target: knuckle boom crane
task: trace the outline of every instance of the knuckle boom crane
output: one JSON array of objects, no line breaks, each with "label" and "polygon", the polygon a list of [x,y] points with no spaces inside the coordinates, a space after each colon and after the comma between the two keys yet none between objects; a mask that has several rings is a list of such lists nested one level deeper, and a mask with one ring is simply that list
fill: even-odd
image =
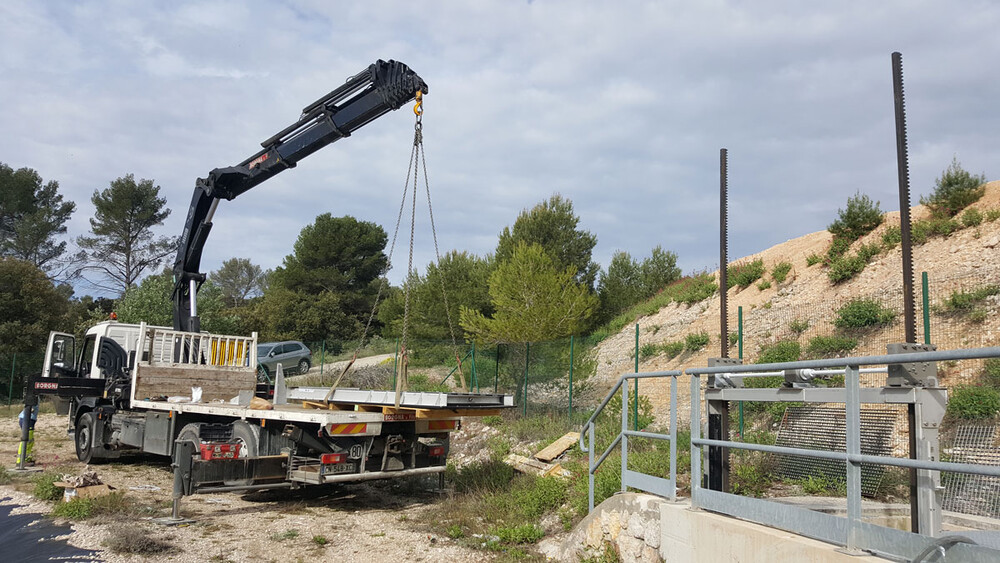
[{"label": "knuckle boom crane", "polygon": [[415,72],[401,62],[379,60],[348,80],[344,84],[304,108],[298,120],[263,142],[261,150],[235,166],[214,169],[205,177],[197,180],[184,228],[178,242],[178,249],[173,268],[174,279],[173,306],[174,330],[200,333],[200,322],[197,313],[197,292],[207,276],[199,271],[203,249],[212,227],[212,219],[221,199],[231,200],[285,170],[296,166],[299,161],[331,143],[348,136],[366,124],[414,99],[418,93],[428,94],[428,86]]}]

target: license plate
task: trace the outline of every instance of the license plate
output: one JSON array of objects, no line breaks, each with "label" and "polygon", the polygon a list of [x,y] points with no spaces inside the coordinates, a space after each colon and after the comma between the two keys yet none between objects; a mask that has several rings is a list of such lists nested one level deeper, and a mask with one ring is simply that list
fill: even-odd
[{"label": "license plate", "polygon": [[340,464],[326,465],[322,466],[322,474],[341,474],[352,473],[354,470],[354,463],[342,463]]}]

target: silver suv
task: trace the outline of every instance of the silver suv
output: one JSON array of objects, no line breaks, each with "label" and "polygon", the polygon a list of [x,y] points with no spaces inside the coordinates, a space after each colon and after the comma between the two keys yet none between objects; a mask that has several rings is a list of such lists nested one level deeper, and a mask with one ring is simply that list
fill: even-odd
[{"label": "silver suv", "polygon": [[279,363],[286,374],[294,373],[301,374],[307,373],[311,366],[311,350],[300,341],[284,341],[258,344],[258,379],[265,380],[272,380]]}]

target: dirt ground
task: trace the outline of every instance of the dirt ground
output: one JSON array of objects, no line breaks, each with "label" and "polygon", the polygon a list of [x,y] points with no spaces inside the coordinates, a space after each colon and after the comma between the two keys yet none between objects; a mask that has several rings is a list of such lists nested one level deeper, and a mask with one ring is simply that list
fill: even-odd
[{"label": "dirt ground", "polygon": [[[174,547],[167,553],[153,556],[177,562],[214,561],[403,561],[492,561],[496,555],[464,546],[439,533],[429,520],[448,493],[427,490],[428,482],[396,481],[250,493],[227,493],[186,497],[181,504],[181,515],[196,522],[185,526],[164,527],[153,523],[152,518],[170,514],[172,477],[169,462],[156,456],[124,457],[112,463],[91,466],[106,483],[125,493],[146,515],[128,519],[97,518],[71,523],[73,532],[66,538],[71,545],[86,549],[101,550],[100,557],[110,562],[147,560],[142,556],[113,554],[104,543],[123,526],[134,526]],[[79,475],[86,467],[76,459],[71,439],[66,436],[66,417],[42,413],[36,426],[35,458],[37,465],[51,471]],[[0,498],[11,497],[5,502],[24,506],[17,511],[49,513],[53,505],[31,497],[32,484],[16,477],[12,484],[0,487]],[[4,467],[13,467],[19,434],[16,416],[0,418],[0,458]]]}]

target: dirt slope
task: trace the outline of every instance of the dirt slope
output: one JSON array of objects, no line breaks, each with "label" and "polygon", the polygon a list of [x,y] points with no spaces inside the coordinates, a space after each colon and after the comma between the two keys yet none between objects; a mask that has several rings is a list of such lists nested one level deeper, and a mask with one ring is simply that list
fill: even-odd
[{"label": "dirt slope", "polygon": [[[745,318],[744,334],[745,356],[752,361],[760,345],[795,336],[788,328],[789,320],[798,319],[809,322],[809,329],[797,337],[803,346],[814,336],[834,332],[830,322],[836,308],[851,298],[873,296],[897,300],[902,293],[901,250],[899,246],[872,259],[863,272],[850,281],[833,286],[823,265],[807,266],[807,255],[826,253],[833,235],[824,230],[793,239],[733,262],[762,258],[769,274],[775,264],[786,260],[794,266],[786,282],[761,291],[754,285],[741,290],[736,287],[729,289],[729,330],[736,332],[736,309],[742,305]],[[1000,277],[1000,219],[977,227],[963,229],[945,238],[935,237],[913,249],[914,272],[927,271],[935,289],[947,287],[946,278],[955,278],[971,284],[972,278],[998,283]],[[704,332],[710,335],[711,343],[703,350],[669,359],[661,353],[641,360],[640,371],[664,370],[707,365],[707,357],[720,355],[719,332],[720,297],[717,292],[713,297],[694,305],[672,304],[651,315],[639,319],[641,344],[657,344],[684,339],[690,332]],[[961,319],[932,318],[933,341],[942,349],[970,346],[991,346],[1000,344],[1000,295],[989,299],[987,321],[966,327]],[[635,328],[631,323],[619,333],[605,340],[597,350],[597,380],[607,384],[596,386],[605,389],[622,373],[634,371]],[[875,335],[866,343],[864,339],[855,354],[885,353],[885,341],[903,341],[902,323],[897,320],[886,335]],[[1000,180],[988,183],[985,196],[973,206],[983,212],[1000,208]],[[666,382],[642,382],[640,391],[661,408],[668,399]],[[862,243],[879,242],[887,228],[900,223],[898,210],[886,214],[884,224],[853,245],[852,252]],[[962,365],[943,376],[946,385],[971,376],[975,368]],[[689,389],[687,379],[680,387],[682,421],[687,416]],[[929,211],[921,205],[911,208],[911,221],[929,217]],[[730,355],[736,357],[736,350],[732,346]],[[918,326],[918,339],[923,329]]]}]

